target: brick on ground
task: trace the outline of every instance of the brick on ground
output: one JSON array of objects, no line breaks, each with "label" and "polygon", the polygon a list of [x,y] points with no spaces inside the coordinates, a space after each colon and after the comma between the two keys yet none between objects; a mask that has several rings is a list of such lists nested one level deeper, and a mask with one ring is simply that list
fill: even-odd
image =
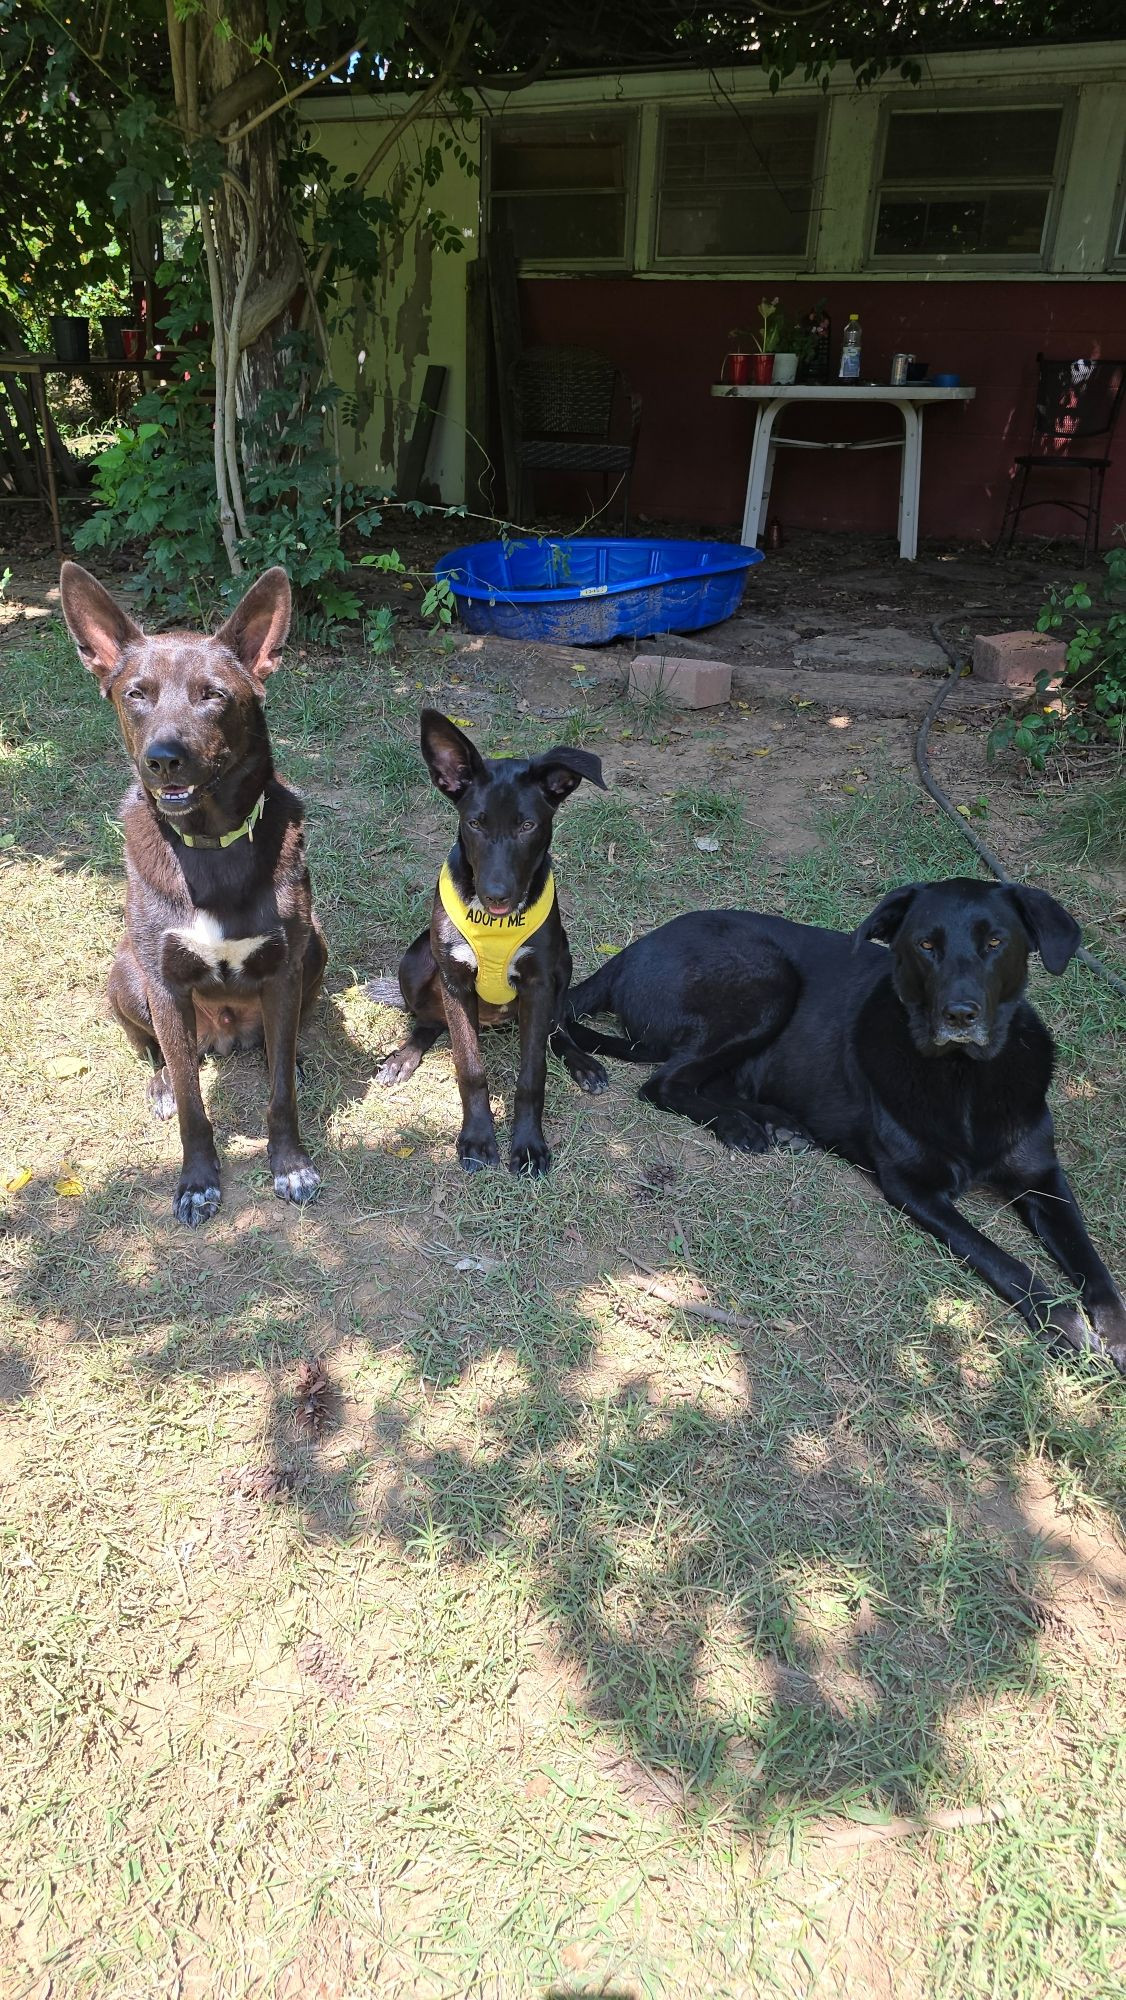
[{"label": "brick on ground", "polygon": [[629,685],[632,692],[643,695],[660,693],[673,703],[688,708],[699,708],[724,703],[731,698],[732,667],[720,661],[661,654],[636,656],[630,667]]},{"label": "brick on ground", "polygon": [[974,638],[973,673],[975,678],[1005,686],[1031,689],[1042,672],[1050,672],[1053,685],[1064,672],[1066,648],[1063,642],[1033,631],[1018,631],[989,635],[981,635]]}]

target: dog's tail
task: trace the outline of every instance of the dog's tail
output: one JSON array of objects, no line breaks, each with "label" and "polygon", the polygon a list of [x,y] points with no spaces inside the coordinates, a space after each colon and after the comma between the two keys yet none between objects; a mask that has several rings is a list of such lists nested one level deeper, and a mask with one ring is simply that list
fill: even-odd
[{"label": "dog's tail", "polygon": [[649,1059],[642,1047],[620,1036],[610,1035],[584,1025],[579,1016],[614,1011],[614,960],[572,988],[568,996],[565,1026],[572,1039],[585,1052],[616,1057],[628,1061],[644,1061]]},{"label": "dog's tail", "polygon": [[406,1011],[407,1005],[401,990],[398,978],[380,977],[368,981],[361,989],[365,997],[378,1004]]}]

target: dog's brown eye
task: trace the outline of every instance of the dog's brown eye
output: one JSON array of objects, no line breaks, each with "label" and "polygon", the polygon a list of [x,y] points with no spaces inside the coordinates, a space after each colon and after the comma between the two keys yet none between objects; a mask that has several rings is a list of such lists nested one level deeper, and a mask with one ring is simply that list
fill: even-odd
[{"label": "dog's brown eye", "polygon": [[471,819],[466,822],[467,827],[471,830],[476,831],[482,830],[483,823],[478,819]]},{"label": "dog's brown eye", "polygon": [[142,687],[131,687],[125,691],[125,699],[132,703],[136,703],[143,702],[147,697],[146,690]]},{"label": "dog's brown eye", "polygon": [[917,940],[919,950],[929,954],[934,952],[936,948],[935,940],[929,938]]},{"label": "dog's brown eye", "polygon": [[990,951],[996,951],[1002,948],[1004,940],[998,935],[992,935],[987,941],[986,949]]},{"label": "dog's brown eye", "polygon": [[527,820],[520,823],[518,830],[522,833],[528,833],[537,831],[537,824],[535,821]]}]

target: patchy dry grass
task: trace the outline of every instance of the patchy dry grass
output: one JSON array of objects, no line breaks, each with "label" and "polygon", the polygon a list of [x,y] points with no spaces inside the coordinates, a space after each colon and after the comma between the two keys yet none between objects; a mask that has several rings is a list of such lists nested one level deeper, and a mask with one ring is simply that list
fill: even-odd
[{"label": "patchy dry grass", "polygon": [[[636,1100],[636,1073],[617,1068],[609,1098],[587,1102],[553,1069],[547,1114],[557,1171],[540,1186],[455,1169],[456,1096],[446,1053],[389,1099],[369,1079],[403,1019],[366,1003],[354,976],[388,969],[423,918],[451,819],[421,778],[412,743],[420,690],[461,714],[469,697],[439,653],[397,663],[295,661],[269,693],[280,762],[308,790],[314,875],[334,954],[329,996],[309,1050],[303,1112],[326,1192],[308,1213],[273,1203],[264,1159],[262,1071],[250,1058],[209,1069],[207,1088],[227,1173],[222,1216],[199,1238],[173,1225],[174,1137],[146,1121],[140,1075],[100,999],[121,909],[120,846],[108,810],[123,781],[111,717],[57,635],[44,633],[4,654],[0,885],[6,936],[0,1016],[5,1075],[0,1563],[0,1990],[7,1996],[481,1996],[1006,1995],[1111,1994],[1122,1982],[1123,1641],[1126,1568],[1114,1521],[1126,1483],[1126,1395],[1101,1367],[1049,1365],[999,1303],[827,1157],[740,1159]],[[560,815],[559,868],[579,967],[680,907],[752,901],[812,920],[852,924],[893,879],[967,870],[967,853],[902,774],[829,814],[817,849],[767,871],[739,794],[682,782],[672,748],[651,759],[649,786],[581,796]],[[1122,1009],[1079,970],[1037,989],[1061,1042],[1060,1141],[1098,1239],[1124,1274]],[[1004,1802],[1000,1823],[852,1848],[823,1837],[924,1808]],[[636,754],[645,716],[581,714],[557,722],[505,712],[511,747],[567,735]],[[636,1287],[636,1257],[752,1329],[694,1317]],[[297,1421],[297,1362],[324,1357],[325,1407]],[[502,1117],[515,1051],[500,1034],[488,1057]],[[1077,873],[1066,894],[1089,919],[1110,908]]]}]

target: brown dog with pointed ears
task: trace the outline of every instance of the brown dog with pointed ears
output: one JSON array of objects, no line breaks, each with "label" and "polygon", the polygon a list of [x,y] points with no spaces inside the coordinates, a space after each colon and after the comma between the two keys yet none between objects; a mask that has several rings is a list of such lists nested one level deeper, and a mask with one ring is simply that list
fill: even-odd
[{"label": "brown dog with pointed ears", "polygon": [[305,858],[302,800],[276,776],[261,696],[266,680],[278,665],[291,618],[291,591],[285,571],[274,567],[260,577],[214,637],[177,630],[148,636],[87,571],[67,561],[60,582],[63,613],[81,658],[113,704],[138,779],[123,801],[126,874],[126,930],[110,975],[109,1000],[131,1044],[153,1064],[148,1097],[156,1117],[179,1119],[184,1165],[172,1204],[177,1219],[193,1228],[213,1217],[220,1205],[220,1168],[199,1082],[199,1057],[265,1042],[269,1071],[268,1152],[278,1198],[303,1204],[313,1198],[321,1182],[300,1140],[296,1102],[296,1055],[299,1024],[319,994],[326,957]]}]

